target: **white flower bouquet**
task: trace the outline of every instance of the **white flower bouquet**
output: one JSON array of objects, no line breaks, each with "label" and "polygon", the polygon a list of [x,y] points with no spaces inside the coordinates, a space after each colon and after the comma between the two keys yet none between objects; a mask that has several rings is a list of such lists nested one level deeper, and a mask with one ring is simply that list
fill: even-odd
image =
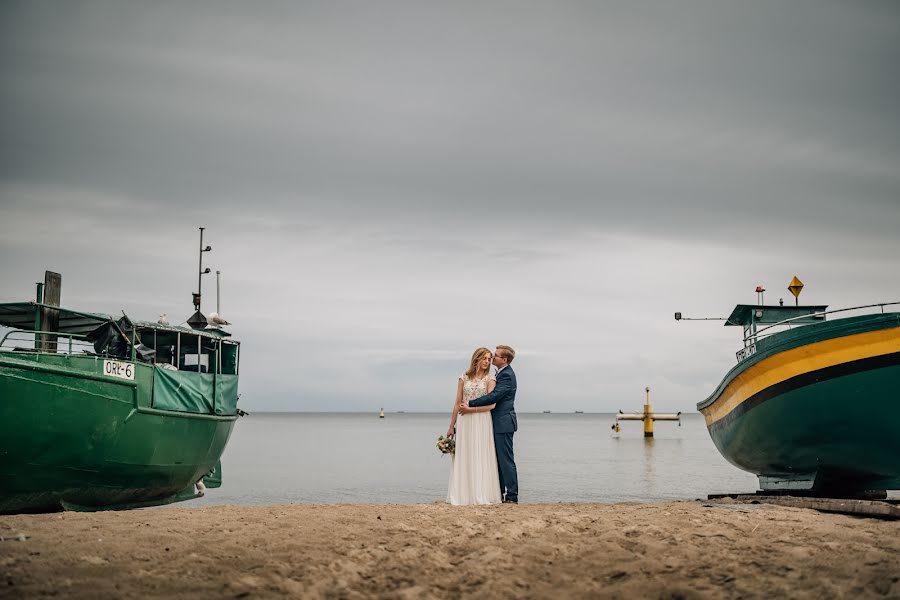
[{"label": "white flower bouquet", "polygon": [[437,441],[436,446],[442,454],[455,454],[455,450],[456,442],[453,437],[445,437],[444,435],[440,435]]}]

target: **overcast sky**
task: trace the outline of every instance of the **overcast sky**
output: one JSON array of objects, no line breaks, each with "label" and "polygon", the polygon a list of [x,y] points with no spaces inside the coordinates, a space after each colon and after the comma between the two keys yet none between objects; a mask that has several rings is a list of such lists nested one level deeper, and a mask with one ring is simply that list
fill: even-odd
[{"label": "overcast sky", "polygon": [[[806,284],[801,301],[834,307],[900,300],[900,3],[889,1],[689,1],[671,2],[2,2],[0,20],[0,302],[30,299],[46,268],[63,273],[62,305],[147,319],[186,320],[197,285],[198,226],[206,226],[207,265],[222,272],[221,310],[242,345],[241,406],[247,410],[449,411],[458,377],[476,346],[507,344],[517,349],[518,411],[638,411],[649,385],[656,409],[693,411],[734,364],[741,331],[713,322],[677,323],[671,315],[727,316],[735,304],[756,301],[755,286],[765,285],[767,303],[793,300],[785,288],[795,274]],[[215,278],[204,277],[204,312],[215,310]]]}]

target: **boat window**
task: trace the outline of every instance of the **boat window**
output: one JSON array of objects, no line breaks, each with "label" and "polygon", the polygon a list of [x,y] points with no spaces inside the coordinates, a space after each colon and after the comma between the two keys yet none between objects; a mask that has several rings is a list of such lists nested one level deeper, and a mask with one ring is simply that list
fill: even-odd
[{"label": "boat window", "polygon": [[185,334],[181,334],[179,363],[178,368],[183,371],[189,371],[205,373],[210,373],[215,372],[217,360],[217,340],[194,335]]},{"label": "boat window", "polygon": [[239,345],[235,343],[226,341],[222,343],[221,354],[221,374],[238,375],[238,351]]},{"label": "boat window", "polygon": [[202,352],[201,357],[201,365],[206,358],[207,369],[206,372],[215,373],[219,372],[218,366],[219,360],[219,353],[218,349],[220,344],[219,340],[201,337],[201,348]]},{"label": "boat window", "polygon": [[198,350],[199,336],[184,334],[180,334],[179,354],[178,369],[185,371],[192,371],[196,372],[205,370],[198,359]]},{"label": "boat window", "polygon": [[[177,360],[176,360],[178,344],[178,334],[175,332],[155,330],[153,340],[153,346],[156,351],[156,364],[168,364],[177,367]],[[150,337],[146,335],[143,336],[144,343],[149,345]]]}]

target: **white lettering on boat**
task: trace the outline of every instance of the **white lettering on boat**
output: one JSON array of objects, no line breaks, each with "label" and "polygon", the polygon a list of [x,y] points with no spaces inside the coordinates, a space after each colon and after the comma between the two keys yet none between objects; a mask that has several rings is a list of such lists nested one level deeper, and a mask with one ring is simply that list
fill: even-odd
[{"label": "white lettering on boat", "polygon": [[735,353],[738,363],[746,359],[755,354],[757,349],[755,344],[752,344]]},{"label": "white lettering on boat", "polygon": [[104,360],[104,375],[130,380],[134,380],[134,364],[132,363],[109,360]]}]

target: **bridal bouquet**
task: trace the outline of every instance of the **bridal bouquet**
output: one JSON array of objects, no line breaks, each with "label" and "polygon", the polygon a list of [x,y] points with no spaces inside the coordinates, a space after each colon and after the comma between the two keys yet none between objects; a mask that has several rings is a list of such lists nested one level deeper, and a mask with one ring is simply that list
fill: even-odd
[{"label": "bridal bouquet", "polygon": [[455,454],[455,450],[456,442],[454,438],[450,437],[445,437],[444,435],[440,435],[437,441],[436,446],[442,454]]}]

